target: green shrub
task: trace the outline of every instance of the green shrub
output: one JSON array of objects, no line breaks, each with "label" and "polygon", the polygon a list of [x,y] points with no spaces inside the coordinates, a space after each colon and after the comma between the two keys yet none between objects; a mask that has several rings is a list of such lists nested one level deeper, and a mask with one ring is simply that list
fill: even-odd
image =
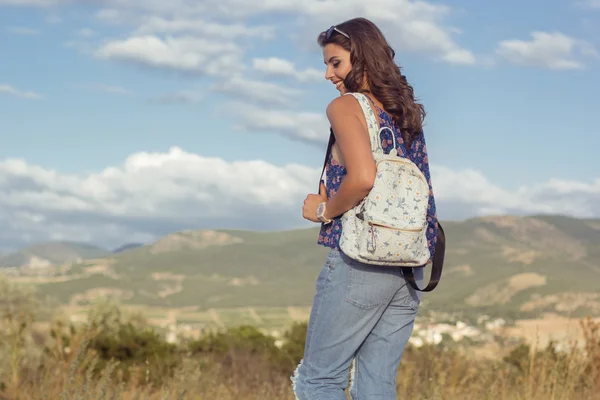
[{"label": "green shrub", "polygon": [[140,380],[148,378],[153,382],[160,383],[165,377],[171,377],[173,372],[180,362],[180,353],[175,345],[167,342],[151,328],[139,328],[130,323],[126,323],[118,328],[116,332],[102,332],[90,339],[89,348],[95,352],[99,358],[96,368],[97,372],[103,370],[111,360],[119,362],[118,369],[122,371],[123,380],[130,380],[133,366],[144,366],[140,371],[144,376],[135,377]]},{"label": "green shrub", "polygon": [[191,354],[197,356],[205,356],[210,355],[224,363],[230,363],[233,358],[252,357],[263,360],[268,362],[268,368],[280,371],[290,371],[299,362],[303,354],[306,332],[306,324],[294,324],[283,336],[283,344],[279,348],[275,343],[275,338],[264,334],[255,327],[243,325],[216,332],[212,332],[199,339],[189,343],[188,348]]},{"label": "green shrub", "polygon": [[281,348],[282,352],[289,358],[291,364],[294,365],[298,364],[303,357],[308,325],[305,321],[301,323],[295,323],[284,333],[283,338],[284,342]]},{"label": "green shrub", "polygon": [[157,384],[170,377],[181,362],[182,353],[176,345],[169,343],[149,325],[143,317],[137,314],[125,314],[118,304],[110,301],[100,300],[89,309],[86,323],[76,326],[72,324],[67,324],[60,320],[54,321],[53,325],[50,330],[51,341],[45,346],[45,353],[58,361],[65,362],[71,358],[72,353],[81,349],[74,348],[86,341],[86,348],[82,350],[90,353],[90,357],[96,357],[95,365],[91,372],[96,379],[111,363],[116,362],[111,368],[112,374],[125,381],[132,379],[150,381]]},{"label": "green shrub", "polygon": [[[0,274],[0,375],[0,387],[5,387],[9,384],[18,387],[21,377],[22,360],[36,357],[31,350],[32,346],[31,328],[36,319],[37,311],[41,309],[35,296],[35,292],[31,286],[20,285],[12,282],[4,276]],[[10,370],[10,379],[5,373]]]},{"label": "green shrub", "polygon": [[273,338],[262,333],[255,327],[246,325],[232,328],[219,332],[211,332],[199,339],[189,343],[189,350],[194,354],[202,353],[225,354],[231,351],[246,351],[252,354],[263,353],[271,354],[277,351]]}]

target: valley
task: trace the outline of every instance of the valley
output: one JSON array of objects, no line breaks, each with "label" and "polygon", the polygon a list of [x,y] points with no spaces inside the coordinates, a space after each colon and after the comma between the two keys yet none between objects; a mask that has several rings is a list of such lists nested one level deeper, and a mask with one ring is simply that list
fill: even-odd
[{"label": "valley", "polygon": [[[175,232],[146,245],[126,247],[116,253],[79,245],[71,250],[62,242],[52,254],[52,243],[42,246],[43,252],[28,251],[3,257],[21,262],[1,269],[2,273],[12,281],[34,286],[39,297],[52,299],[72,321],[82,320],[89,306],[99,299],[115,300],[126,309],[143,313],[156,326],[173,337],[196,336],[204,331],[243,324],[254,325],[277,336],[291,324],[308,320],[316,279],[328,250],[316,245],[317,229],[278,232],[215,230]],[[530,339],[535,326],[541,326],[546,341],[557,335],[564,337],[564,330],[575,323],[569,337],[577,337],[577,320],[587,316],[600,317],[600,307],[600,223],[596,220],[575,219],[561,216],[533,216],[527,217],[499,216],[443,222],[447,237],[447,251],[442,281],[434,292],[424,295],[414,340],[435,342],[443,335],[477,341],[486,337],[520,337]],[[77,254],[80,248],[95,249],[93,253]]]}]

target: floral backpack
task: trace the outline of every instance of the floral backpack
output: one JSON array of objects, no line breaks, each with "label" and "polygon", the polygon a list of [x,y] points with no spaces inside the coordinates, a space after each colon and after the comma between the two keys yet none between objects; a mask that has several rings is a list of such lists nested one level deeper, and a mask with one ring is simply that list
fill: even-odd
[{"label": "floral backpack", "polygon": [[387,127],[378,128],[377,120],[366,96],[360,93],[347,93],[357,99],[364,113],[370,137],[371,146],[377,169],[376,177],[371,191],[359,204],[342,215],[342,229],[339,245],[341,250],[349,257],[363,263],[391,267],[401,267],[408,282],[415,289],[421,291],[432,291],[440,280],[445,248],[445,237],[442,227],[438,223],[439,235],[434,257],[430,283],[424,290],[417,287],[412,269],[425,267],[431,256],[426,235],[427,229],[427,215],[430,192],[427,180],[416,164],[409,159],[398,155],[396,147],[395,136],[392,131],[393,148],[387,155],[383,151],[380,134],[385,129],[392,130]]}]

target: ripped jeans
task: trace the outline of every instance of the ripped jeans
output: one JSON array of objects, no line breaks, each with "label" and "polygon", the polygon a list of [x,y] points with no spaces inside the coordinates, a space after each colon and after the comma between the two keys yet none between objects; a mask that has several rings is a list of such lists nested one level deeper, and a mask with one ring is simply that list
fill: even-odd
[{"label": "ripped jeans", "polygon": [[[349,258],[339,250],[331,250],[316,283],[316,292],[310,316],[303,359],[291,378],[297,400],[346,400],[344,391],[347,387],[349,373],[352,363],[352,370],[350,394],[353,400],[395,400],[397,372],[404,349],[412,332],[415,318],[420,304],[421,293],[414,290],[407,284],[399,268],[381,267],[364,264]],[[421,286],[423,278],[423,270],[417,267],[414,271],[415,280]]]}]

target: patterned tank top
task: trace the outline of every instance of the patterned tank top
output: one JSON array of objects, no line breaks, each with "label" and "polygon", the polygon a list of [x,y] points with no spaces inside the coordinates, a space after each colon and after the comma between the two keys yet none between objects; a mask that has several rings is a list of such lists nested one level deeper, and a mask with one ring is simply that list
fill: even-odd
[{"label": "patterned tank top", "polygon": [[[423,133],[414,138],[410,149],[407,156],[407,151],[398,127],[389,114],[375,105],[375,109],[379,117],[381,127],[388,127],[394,132],[398,153],[400,156],[408,158],[415,163],[425,176],[429,185],[430,193],[427,219],[428,223],[427,236],[429,249],[431,253],[431,259],[433,259],[438,232],[436,207],[432,187],[429,168],[425,139]],[[347,171],[345,167],[336,162],[333,156],[333,152],[331,152],[326,163],[326,191],[329,199],[336,194]],[[326,225],[322,224],[317,243],[324,246],[339,250],[339,240],[342,230],[341,215],[334,219],[331,223]],[[382,147],[386,154],[392,149],[393,143],[390,131],[386,129],[381,134]]]}]

